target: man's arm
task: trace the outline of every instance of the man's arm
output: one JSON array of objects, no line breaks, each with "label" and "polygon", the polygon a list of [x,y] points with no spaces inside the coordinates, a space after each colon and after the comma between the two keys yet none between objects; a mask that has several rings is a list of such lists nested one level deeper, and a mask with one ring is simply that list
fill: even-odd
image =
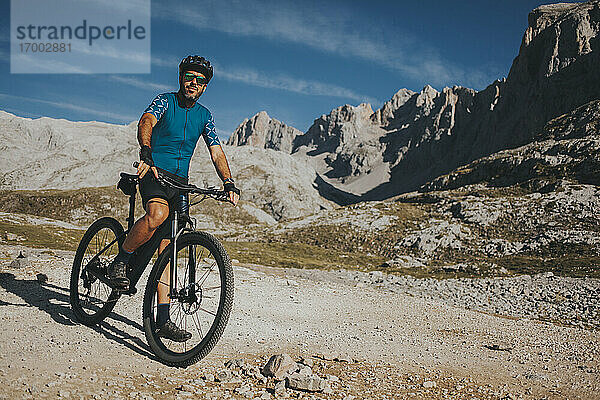
[{"label": "man's arm", "polygon": [[[225,184],[227,180],[232,180],[231,174],[227,160],[222,148],[221,145],[213,145],[208,147],[211,157],[212,161],[219,176]],[[229,192],[229,201],[235,206],[239,199],[239,194],[232,191]]]},{"label": "man's arm", "polygon": [[150,146],[151,142],[152,131],[153,127],[157,124],[157,118],[152,114],[148,113],[144,113],[141,117],[138,125],[138,129],[137,136],[140,147],[145,146]]},{"label": "man's arm", "polygon": [[[152,131],[153,127],[157,124],[157,118],[152,114],[148,113],[144,113],[140,119],[138,126],[138,131],[137,135],[139,144],[142,148],[145,146],[150,147],[151,141]],[[143,160],[139,163],[137,172],[140,179],[146,174],[149,169],[151,169],[157,179],[158,175],[156,167],[146,164]]]}]

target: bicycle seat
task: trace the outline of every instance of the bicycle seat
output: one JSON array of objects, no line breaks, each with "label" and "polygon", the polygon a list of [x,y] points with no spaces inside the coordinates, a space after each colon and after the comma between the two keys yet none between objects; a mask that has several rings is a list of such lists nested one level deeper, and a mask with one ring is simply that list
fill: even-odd
[{"label": "bicycle seat", "polygon": [[136,187],[138,183],[138,175],[130,174],[122,172],[120,174],[121,178],[118,183],[117,188],[121,190],[125,194],[130,196],[136,194]]},{"label": "bicycle seat", "polygon": [[122,172],[120,174],[121,178],[126,178],[130,180],[136,180],[137,182],[138,176],[137,174],[130,174]]}]

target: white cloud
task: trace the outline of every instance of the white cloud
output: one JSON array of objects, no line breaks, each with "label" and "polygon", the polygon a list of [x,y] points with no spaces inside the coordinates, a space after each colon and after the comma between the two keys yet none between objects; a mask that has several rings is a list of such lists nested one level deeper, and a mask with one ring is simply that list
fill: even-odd
[{"label": "white cloud", "polygon": [[105,111],[100,111],[99,109],[80,106],[69,103],[52,101],[12,95],[0,94],[0,98],[11,100],[15,100],[47,105],[63,109],[80,112],[91,115],[95,115],[110,120],[128,123],[137,119],[139,116],[127,115]]},{"label": "white cloud", "polygon": [[[177,5],[158,3],[154,9],[153,15],[173,20],[193,27],[199,30],[213,30],[239,36],[256,36],[275,41],[290,42],[308,46],[318,50],[344,56],[350,58],[354,57],[383,66],[436,86],[458,84],[471,85],[480,79],[473,79],[474,75],[487,75],[483,72],[467,70],[443,59],[435,49],[392,27],[385,27],[361,20],[361,16],[353,15],[342,8],[336,9],[333,15],[330,10],[313,8],[302,1],[296,5],[281,2],[271,3],[267,1],[257,2],[225,2],[208,0],[200,3],[185,3]],[[489,77],[486,81],[490,82],[496,78]]]},{"label": "white cloud", "polygon": [[372,104],[379,104],[378,100],[368,96],[357,93],[349,89],[316,81],[303,80],[295,78],[282,74],[277,74],[261,72],[252,69],[244,68],[225,68],[218,66],[218,76],[227,80],[243,82],[250,85],[267,88],[276,89],[308,95],[327,96],[345,98],[354,100],[358,102],[368,102]]},{"label": "white cloud", "polygon": [[178,58],[171,56],[152,56],[151,61],[152,65],[156,65],[156,66],[168,68],[173,68],[175,72],[181,60]]},{"label": "white cloud", "polygon": [[155,91],[160,91],[165,92],[174,90],[174,87],[158,83],[149,82],[135,78],[116,75],[112,75],[109,79],[117,82],[129,85],[135,87],[148,90]]},{"label": "white cloud", "polygon": [[140,51],[135,51],[131,49],[127,49],[114,44],[99,43],[95,43],[93,47],[89,46],[74,46],[72,52],[73,53],[79,53],[96,57],[107,58],[144,66],[148,63],[150,56],[148,52]]}]

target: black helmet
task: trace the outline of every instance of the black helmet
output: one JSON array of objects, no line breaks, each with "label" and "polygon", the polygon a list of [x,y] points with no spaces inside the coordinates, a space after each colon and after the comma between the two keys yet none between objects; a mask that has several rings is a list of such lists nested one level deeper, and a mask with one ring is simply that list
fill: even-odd
[{"label": "black helmet", "polygon": [[179,65],[179,72],[180,76],[185,71],[193,70],[201,73],[210,81],[213,76],[213,68],[208,60],[203,57],[195,55],[190,55],[183,59],[182,60]]}]

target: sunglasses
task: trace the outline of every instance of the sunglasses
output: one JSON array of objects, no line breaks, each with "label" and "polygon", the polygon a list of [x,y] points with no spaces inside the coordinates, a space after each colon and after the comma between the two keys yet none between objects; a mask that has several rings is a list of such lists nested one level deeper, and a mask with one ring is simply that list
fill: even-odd
[{"label": "sunglasses", "polygon": [[193,81],[195,78],[198,85],[204,85],[208,83],[208,79],[203,76],[199,75],[195,75],[191,73],[185,73],[183,76],[184,81],[187,82]]}]

